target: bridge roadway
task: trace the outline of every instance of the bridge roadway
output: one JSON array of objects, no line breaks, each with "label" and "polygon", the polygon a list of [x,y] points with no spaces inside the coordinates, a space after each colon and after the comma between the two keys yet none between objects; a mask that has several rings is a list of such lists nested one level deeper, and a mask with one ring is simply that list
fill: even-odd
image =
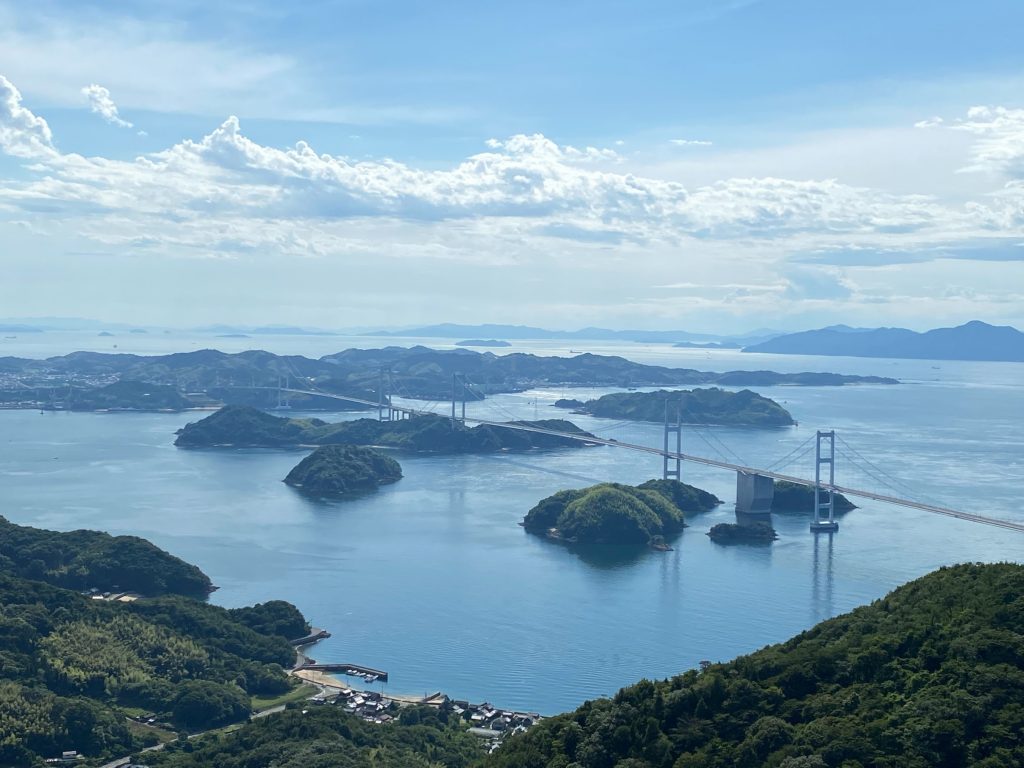
[{"label": "bridge roadway", "polygon": [[[464,421],[476,424],[557,436],[591,444],[598,444],[638,451],[675,460],[680,460],[750,474],[755,474],[810,487],[814,486],[816,482],[807,479],[690,454],[667,451],[659,448],[610,439],[564,432],[523,424],[468,418]],[[980,515],[836,484],[821,483],[822,488],[847,495],[873,500],[1024,533],[1024,524]],[[360,403],[376,408],[379,404],[374,401],[313,391],[293,389],[282,389],[288,392],[327,397]],[[438,415],[407,407],[388,406],[392,410],[415,415]]]}]

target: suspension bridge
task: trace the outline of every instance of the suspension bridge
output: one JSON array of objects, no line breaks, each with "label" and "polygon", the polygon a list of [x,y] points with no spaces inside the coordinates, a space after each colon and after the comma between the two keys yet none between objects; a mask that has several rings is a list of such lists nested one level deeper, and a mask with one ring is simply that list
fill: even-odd
[{"label": "suspension bridge", "polygon": [[[758,468],[731,461],[726,457],[719,459],[682,452],[683,425],[678,418],[671,420],[667,403],[664,425],[664,439],[661,447],[639,444],[610,438],[551,429],[523,420],[501,421],[466,417],[467,395],[473,393],[470,382],[462,374],[452,374],[451,419],[453,429],[459,424],[472,424],[549,435],[594,445],[603,445],[662,457],[662,478],[681,480],[681,463],[688,462],[735,472],[737,476],[737,511],[753,515],[767,514],[771,506],[774,483],[779,480],[815,489],[813,521],[809,524],[811,532],[834,532],[838,530],[833,501],[834,494],[838,493],[1024,533],[1024,524],[977,514],[892,494],[838,484],[835,478],[837,445],[841,448],[844,457],[876,481],[891,489],[900,482],[868,459],[831,430],[820,430],[769,468]],[[279,395],[297,394],[336,399],[377,409],[379,421],[394,421],[417,416],[438,415],[432,410],[393,404],[389,390],[393,383],[390,372],[382,369],[376,400],[326,392],[313,387],[290,386],[290,380],[278,387]],[[811,479],[783,473],[777,467],[805,458],[813,450],[815,454],[815,478]],[[472,399],[484,399],[478,395]]]}]

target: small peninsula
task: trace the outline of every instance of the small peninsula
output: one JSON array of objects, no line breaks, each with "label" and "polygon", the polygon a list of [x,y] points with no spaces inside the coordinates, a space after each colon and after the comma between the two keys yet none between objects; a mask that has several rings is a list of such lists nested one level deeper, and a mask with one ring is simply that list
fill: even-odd
[{"label": "small peninsula", "polygon": [[766,523],[759,522],[750,524],[721,523],[714,526],[709,530],[707,535],[715,542],[721,544],[738,544],[742,543],[763,544],[770,543],[778,538],[774,528]]},{"label": "small peninsula", "polygon": [[166,552],[144,539],[132,536],[112,536],[104,532],[85,530],[60,532],[17,525],[0,516],[0,570],[11,576],[42,581],[57,587],[77,590],[94,589],[101,591],[133,591],[149,596],[173,594],[204,598],[214,589],[208,576],[198,568]]},{"label": "small peninsula", "polygon": [[[201,420],[188,424],[178,432],[174,445],[187,448],[248,447],[288,448],[322,445],[354,445],[387,447],[413,453],[457,454],[462,453],[485,453],[507,450],[578,448],[585,446],[586,441],[554,435],[484,425],[468,428],[460,424],[453,430],[450,419],[434,415],[425,415],[392,422],[369,419],[330,423],[317,419],[294,419],[274,416],[247,406],[227,406]],[[510,423],[562,432],[571,432],[590,438],[595,437],[567,420],[520,421]]]},{"label": "small peninsula", "polygon": [[775,401],[748,390],[732,392],[716,388],[668,391],[612,393],[582,404],[575,411],[599,417],[657,422],[664,421],[667,403],[670,420],[674,418],[678,407],[680,422],[687,424],[756,427],[781,427],[795,425],[795,421],[789,412]]},{"label": "small peninsula", "polygon": [[402,470],[398,462],[376,450],[353,445],[326,445],[318,448],[292,469],[283,482],[310,495],[340,498],[374,490],[382,485],[397,482],[402,476]]},{"label": "small peninsula", "polygon": [[522,524],[527,532],[567,543],[637,546],[649,545],[678,534],[685,526],[685,511],[706,511],[721,501],[704,491],[672,480],[653,480],[638,486],[613,483],[604,483],[582,489],[564,490],[542,500],[526,514]]},{"label": "small peninsula", "polygon": [[455,342],[455,346],[462,347],[479,347],[502,348],[512,347],[512,344],[504,340],[490,339],[472,339]]}]

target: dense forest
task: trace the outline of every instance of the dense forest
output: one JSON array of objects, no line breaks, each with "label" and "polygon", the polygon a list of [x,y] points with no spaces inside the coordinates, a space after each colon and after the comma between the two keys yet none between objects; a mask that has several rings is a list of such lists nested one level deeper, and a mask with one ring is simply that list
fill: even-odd
[{"label": "dense forest", "polygon": [[396,482],[402,477],[402,471],[398,462],[374,449],[347,445],[329,445],[318,448],[293,468],[283,482],[306,493],[328,497],[342,497],[373,490],[384,484]]},{"label": "dense forest", "polygon": [[796,424],[790,413],[776,402],[748,390],[733,392],[715,388],[693,390],[613,393],[584,403],[574,410],[600,417],[644,421],[663,422],[667,415],[673,423],[677,417],[683,424],[695,424],[764,427],[788,426]]},{"label": "dense forest", "polygon": [[[209,581],[200,571],[143,540],[83,530],[62,534],[3,523],[0,538],[4,555],[0,558],[0,765],[29,765],[69,750],[100,758],[117,757],[172,736],[177,729],[203,729],[245,719],[251,711],[251,697],[282,695],[294,685],[283,670],[292,666],[296,657],[289,640],[305,635],[310,628],[301,613],[287,602],[275,601],[229,611],[181,594],[147,598],[128,603],[91,598],[57,584],[103,584],[108,581],[152,595],[175,590],[205,596]],[[146,726],[127,719],[142,712],[150,713],[155,725]]]},{"label": "dense forest", "polygon": [[145,539],[129,536],[114,536],[98,531],[81,530],[64,533],[15,525],[0,516],[0,572],[77,590],[94,589],[101,591],[131,591],[151,596],[168,593],[203,597],[213,589],[209,578],[197,568],[160,549]]},{"label": "dense forest", "polygon": [[413,707],[401,710],[396,721],[390,724],[367,723],[335,707],[312,707],[304,711],[297,709],[249,723],[232,735],[204,737],[188,743],[170,745],[160,753],[146,753],[143,761],[154,768],[261,768],[267,766],[283,768],[469,768],[478,764],[484,753],[480,739],[468,733],[459,719],[433,707]]},{"label": "dense forest", "polygon": [[1024,567],[1012,564],[958,566],[942,569],[895,590],[882,600],[820,624],[786,642],[722,664],[711,664],[665,681],[641,681],[610,698],[588,702],[574,712],[548,719],[526,734],[512,738],[484,764],[489,768],[854,768],[1006,767],[1024,765],[1024,578]]},{"label": "dense forest", "polygon": [[[179,431],[175,445],[192,448],[225,446],[246,447],[294,447],[304,445],[349,445],[380,446],[408,452],[427,453],[485,453],[503,450],[526,450],[534,448],[578,448],[584,445],[582,441],[546,434],[481,425],[469,428],[459,424],[454,430],[449,419],[433,415],[425,415],[391,422],[368,419],[330,423],[317,419],[292,419],[274,416],[246,406],[227,406],[201,420],[189,424]],[[511,422],[539,428],[591,436],[570,422],[562,420],[541,420],[529,422]]]},{"label": "dense forest", "polygon": [[712,494],[673,480],[651,480],[639,486],[605,483],[582,489],[564,490],[542,500],[528,512],[523,521],[524,528],[529,532],[574,543],[591,544],[609,544],[630,546],[645,545],[676,534],[685,527],[685,511],[705,511],[720,503]]}]

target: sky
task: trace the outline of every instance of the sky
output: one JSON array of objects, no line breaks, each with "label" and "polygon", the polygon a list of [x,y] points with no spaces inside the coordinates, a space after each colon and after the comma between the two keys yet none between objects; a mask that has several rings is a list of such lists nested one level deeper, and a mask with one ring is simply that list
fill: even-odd
[{"label": "sky", "polygon": [[438,322],[527,324],[556,328],[591,326],[736,333],[758,328],[793,330],[840,323],[925,329],[977,319],[1024,328],[1024,3],[1014,0],[859,2],[752,0],[444,2],[224,0],[0,0],[0,317],[83,316],[138,325],[289,324],[327,328],[411,326]]}]

